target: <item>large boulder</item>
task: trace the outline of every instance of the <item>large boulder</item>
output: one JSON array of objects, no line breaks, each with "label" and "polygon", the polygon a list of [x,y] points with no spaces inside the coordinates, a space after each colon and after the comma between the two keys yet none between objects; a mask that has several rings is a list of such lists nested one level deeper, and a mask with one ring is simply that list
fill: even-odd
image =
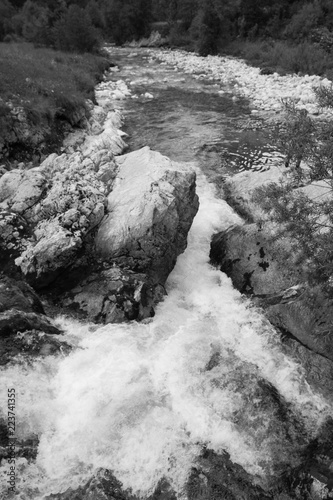
[{"label": "large boulder", "polygon": [[[298,349],[293,345],[290,354],[302,363],[305,369],[307,380],[328,397],[332,398],[333,376],[333,332],[332,299],[323,287],[310,285],[307,281],[306,263],[295,246],[287,236],[277,238],[276,226],[262,217],[261,209],[252,200],[253,190],[263,182],[274,179],[264,173],[249,173],[237,175],[227,183],[227,193],[234,207],[250,219],[258,222],[232,227],[213,236],[210,255],[212,263],[217,266],[231,278],[235,287],[243,293],[251,296],[254,303],[263,309],[268,320],[281,331],[283,338],[289,338],[291,342],[298,341]],[[327,197],[329,189],[326,182],[316,182],[297,189],[312,199]]]},{"label": "large boulder", "polygon": [[93,271],[62,297],[61,302],[63,306],[76,311],[79,317],[84,317],[95,322],[118,322],[148,318],[154,315],[154,307],[165,294],[164,284],[176,261],[177,257],[186,247],[187,235],[198,208],[198,199],[195,193],[195,174],[146,147],[140,150],[117,158],[118,170],[113,189],[108,196],[107,213],[98,229],[95,241],[96,255],[103,265]]},{"label": "large boulder", "polygon": [[[287,239],[283,240],[275,240],[270,233],[254,224],[248,224],[243,226],[235,226],[226,231],[214,235],[212,240],[210,257],[213,264],[217,266],[231,278],[235,287],[242,292],[252,297],[255,304],[263,308],[267,317],[273,325],[297,340],[313,352],[333,362],[333,301],[320,286],[310,287],[305,281],[305,275]],[[329,385],[333,384],[331,367],[327,366],[325,371]],[[325,376],[321,381],[325,385]]]},{"label": "large boulder", "polygon": [[96,238],[96,253],[105,260],[111,260],[122,266],[128,267],[137,272],[147,272],[154,281],[163,284],[175,264],[177,256],[186,249],[187,235],[198,208],[198,198],[195,192],[195,173],[184,169],[159,153],[151,151],[147,146],[139,150],[117,158],[119,169],[114,187],[108,198],[107,214],[100,226]]}]

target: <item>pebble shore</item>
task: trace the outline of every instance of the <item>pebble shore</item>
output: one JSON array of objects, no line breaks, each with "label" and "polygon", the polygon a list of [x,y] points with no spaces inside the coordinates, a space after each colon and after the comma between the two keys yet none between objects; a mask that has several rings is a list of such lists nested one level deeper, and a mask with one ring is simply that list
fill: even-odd
[{"label": "pebble shore", "polygon": [[253,114],[270,113],[281,113],[285,101],[294,102],[297,108],[307,110],[310,115],[323,119],[332,119],[333,111],[319,107],[313,89],[320,86],[330,87],[333,83],[326,78],[315,75],[309,75],[299,76],[294,74],[282,76],[277,73],[266,75],[260,74],[260,68],[250,66],[243,60],[231,57],[210,56],[204,57],[178,50],[155,50],[151,52],[151,59],[157,59],[163,64],[168,64],[180,69],[189,74],[193,74],[195,78],[207,78],[221,84],[221,88],[219,92],[223,95],[224,90],[231,91],[235,94],[249,99]]}]

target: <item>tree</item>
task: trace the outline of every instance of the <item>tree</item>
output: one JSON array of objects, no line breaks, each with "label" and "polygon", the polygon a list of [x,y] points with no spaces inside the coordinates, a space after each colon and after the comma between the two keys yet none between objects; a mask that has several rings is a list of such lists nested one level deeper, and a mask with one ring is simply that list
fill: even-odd
[{"label": "tree", "polygon": [[39,43],[49,43],[48,29],[49,23],[50,12],[48,8],[38,4],[38,3],[31,0],[27,0],[24,4],[21,10],[13,19],[13,25],[15,28],[16,32],[30,42]]},{"label": "tree", "polygon": [[101,29],[105,28],[105,20],[102,13],[101,9],[98,5],[95,0],[90,0],[86,7],[86,11],[93,25],[97,28]]},{"label": "tree", "polygon": [[0,41],[2,41],[7,33],[11,31],[11,22],[10,24],[11,19],[15,13],[15,11],[12,5],[10,4],[8,0],[0,0]]},{"label": "tree", "polygon": [[209,54],[213,54],[217,53],[218,45],[218,40],[220,32],[220,23],[219,19],[216,14],[212,0],[208,0],[202,3],[201,11],[199,15],[200,17],[198,48],[199,54],[203,56],[207,56]]},{"label": "tree", "polygon": [[54,29],[55,42],[56,48],[63,50],[83,53],[84,52],[92,52],[98,49],[100,42],[98,34],[89,17],[85,10],[82,9],[76,5],[71,5],[68,10],[59,21],[56,22]]},{"label": "tree", "polygon": [[151,0],[111,0],[105,9],[106,27],[110,35],[114,40],[116,44],[120,45],[127,41],[134,39],[138,39],[149,34],[151,15]]},{"label": "tree", "polygon": [[178,7],[178,16],[181,21],[182,21],[184,29],[188,29],[191,25],[196,14],[197,14],[198,8],[198,1],[194,0],[179,0]]},{"label": "tree", "polygon": [[293,16],[286,28],[284,32],[285,36],[289,38],[298,42],[305,39],[310,35],[312,30],[316,28],[322,24],[323,11],[318,1],[312,3],[308,3],[302,6],[300,10]]}]

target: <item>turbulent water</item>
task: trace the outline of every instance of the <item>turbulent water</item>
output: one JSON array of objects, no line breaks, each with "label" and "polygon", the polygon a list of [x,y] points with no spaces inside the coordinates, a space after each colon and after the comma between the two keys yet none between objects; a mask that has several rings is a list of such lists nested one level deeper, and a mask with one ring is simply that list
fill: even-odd
[{"label": "turbulent water", "polygon": [[[200,207],[189,235],[187,250],[178,258],[177,265],[167,281],[168,296],[156,309],[156,315],[150,322],[100,326],[80,324],[64,317],[56,319],[66,332],[65,339],[77,346],[68,357],[45,358],[30,366],[22,362],[21,366],[9,367],[2,370],[1,401],[6,401],[8,387],[15,387],[17,394],[17,437],[23,439],[37,433],[40,439],[36,463],[29,464],[23,457],[17,467],[17,499],[34,500],[84,484],[98,467],[110,469],[126,488],[143,497],[150,495],[162,477],[169,479],[179,498],[186,498],[185,485],[191,469],[204,445],[220,453],[227,451],[233,461],[241,465],[264,485],[266,478],[298,463],[300,447],[313,436],[330,409],[322,397],[313,393],[306,382],[301,368],[280,351],[278,335],[257,310],[234,289],[229,278],[209,264],[210,235],[241,221],[224,201],[217,196],[215,187],[198,168],[198,162],[186,162],[183,167],[197,169]],[[286,410],[283,418],[269,400],[268,394],[276,391]],[[5,478],[7,464],[0,470]]]}]

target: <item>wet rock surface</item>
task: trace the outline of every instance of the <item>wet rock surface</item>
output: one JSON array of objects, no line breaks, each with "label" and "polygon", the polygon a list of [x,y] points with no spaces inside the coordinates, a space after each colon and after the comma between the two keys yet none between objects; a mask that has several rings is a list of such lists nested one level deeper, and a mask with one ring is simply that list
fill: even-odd
[{"label": "wet rock surface", "polygon": [[228,454],[219,455],[208,449],[203,451],[202,455],[197,460],[196,467],[193,468],[187,485],[187,492],[189,500],[211,500],[219,498],[246,500],[269,499],[273,498],[270,494],[265,492],[261,487],[253,484],[253,478],[240,466],[232,462]]},{"label": "wet rock surface", "polygon": [[[47,500],[139,500],[138,496],[134,495],[129,491],[123,491],[122,483],[117,480],[110,470],[106,469],[99,469],[94,476],[87,483],[87,484],[75,490],[70,489],[63,493],[51,495],[45,498]],[[177,497],[167,480],[162,479],[156,488],[154,493],[147,498],[150,500],[176,500]]]},{"label": "wet rock surface", "polygon": [[109,269],[105,269],[91,274],[74,288],[67,293],[62,300],[62,305],[76,312],[82,317],[98,323],[115,323],[133,320],[140,320],[154,316],[154,307],[163,297],[165,293],[164,287],[160,284],[153,284],[147,275],[142,273],[140,274],[114,266]]},{"label": "wet rock surface", "polygon": [[69,352],[70,346],[61,340],[61,332],[45,314],[43,306],[37,295],[31,287],[24,282],[11,279],[3,276],[0,280],[0,364],[4,365],[13,360],[18,356],[21,357],[27,355],[31,357],[44,356],[61,352]]},{"label": "wet rock surface", "polygon": [[[284,474],[269,487],[264,488],[256,483],[255,479],[239,465],[232,462],[228,453],[218,454],[207,448],[203,449],[191,471],[185,489],[188,500],[215,500],[219,499],[242,500],[287,500],[293,498],[297,500],[310,500],[322,498],[331,498],[330,491],[333,479],[330,463],[332,459],[332,451],[326,440],[332,433],[332,422],[328,422],[322,430],[322,434],[304,450],[303,462],[298,466]],[[74,490],[70,489],[63,493],[49,495],[46,500],[138,500],[137,496],[123,489],[122,483],[117,480],[110,470],[100,469],[85,485]],[[162,479],[148,500],[175,500],[179,497],[166,479]]]},{"label": "wet rock surface", "polygon": [[37,294],[29,285],[22,281],[16,280],[4,276],[0,278],[0,313],[14,308],[15,309],[26,312],[31,312],[44,314],[44,308]]},{"label": "wet rock surface", "polygon": [[[251,297],[255,304],[264,309],[266,318],[285,335],[289,335],[307,349],[314,354],[313,365],[308,352],[304,359],[306,370],[309,376],[309,381],[315,379],[317,387],[321,385],[321,389],[327,395],[327,387],[332,387],[333,335],[332,300],[320,286],[310,287],[306,282],[302,267],[297,260],[297,256],[288,244],[288,240],[274,239],[269,231],[261,228],[254,224],[247,224],[243,226],[236,226],[223,233],[216,234],[212,240],[210,257],[213,264],[217,266],[231,278],[235,287],[243,293]],[[322,362],[318,356],[322,356]]]}]

